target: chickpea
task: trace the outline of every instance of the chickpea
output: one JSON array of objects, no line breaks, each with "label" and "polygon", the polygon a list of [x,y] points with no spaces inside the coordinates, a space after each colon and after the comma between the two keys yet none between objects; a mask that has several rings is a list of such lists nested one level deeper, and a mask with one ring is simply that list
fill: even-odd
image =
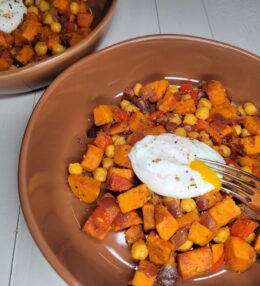
[{"label": "chickpea", "polygon": [[200,135],[201,139],[209,139],[210,138],[209,134],[205,131],[204,130],[200,132]]},{"label": "chickpea", "polygon": [[205,139],[201,140],[204,141],[202,142],[212,147],[213,145],[213,141],[210,139]]},{"label": "chickpea", "polygon": [[214,239],[213,237],[214,242],[219,243],[225,243],[226,241],[229,237],[230,236],[230,232],[229,227],[223,227],[219,229],[218,228],[217,234],[216,232]]},{"label": "chickpea", "polygon": [[53,54],[57,54],[61,53],[65,51],[65,47],[63,45],[59,44],[56,44],[52,46],[52,50]]},{"label": "chickpea", "polygon": [[54,32],[58,33],[61,31],[61,27],[62,28],[60,23],[58,22],[52,22],[51,25],[51,30]]},{"label": "chickpea", "polygon": [[35,6],[30,6],[27,10],[28,13],[33,13],[37,15],[39,14],[38,8]]},{"label": "chickpea", "polygon": [[201,98],[198,104],[199,109],[201,107],[208,107],[206,108],[211,109],[212,105],[210,101],[209,100],[205,98]]},{"label": "chickpea", "polygon": [[219,147],[222,151],[223,156],[225,157],[229,157],[231,154],[231,150],[228,146],[224,145],[220,145]]},{"label": "chickpea", "polygon": [[186,130],[182,127],[178,127],[180,128],[176,128],[174,132],[175,134],[183,137],[186,137]]},{"label": "chickpea", "polygon": [[17,66],[13,65],[11,65],[9,69],[12,70],[18,69],[17,68]]},{"label": "chickpea", "polygon": [[198,109],[197,107],[196,114],[195,112],[197,118],[204,120],[206,120],[209,116],[210,115],[209,108],[207,107],[199,107]]},{"label": "chickpea", "polygon": [[184,101],[190,99],[191,99],[191,95],[188,93],[182,95],[182,99],[180,100]]},{"label": "chickpea", "polygon": [[49,3],[48,2],[43,0],[43,1],[40,2],[39,7],[40,11],[44,12],[48,11],[50,7],[49,8]]},{"label": "chickpea", "polygon": [[182,199],[181,201],[181,205],[180,203],[181,209],[185,212],[190,212],[195,210],[196,208],[196,204],[194,200],[190,198],[186,199]]},{"label": "chickpea", "polygon": [[190,250],[192,248],[193,244],[193,242],[189,240],[188,240],[182,244],[177,250],[180,251],[184,252]]},{"label": "chickpea", "polygon": [[37,6],[39,6],[41,1],[43,0],[35,0],[36,7]]},{"label": "chickpea", "polygon": [[44,24],[46,24],[51,25],[53,22],[53,18],[51,14],[49,13],[47,13],[44,18],[44,22],[43,20]]},{"label": "chickpea", "polygon": [[240,135],[242,137],[246,137],[251,135],[247,129],[245,128],[243,128]]},{"label": "chickpea", "polygon": [[241,170],[246,172],[252,174],[252,168],[248,166],[244,166],[240,168],[242,169]]},{"label": "chickpea", "polygon": [[138,112],[136,111],[140,110],[136,105],[132,104],[131,104],[127,106],[126,106],[124,110],[128,112]]},{"label": "chickpea", "polygon": [[82,166],[78,163],[70,163],[69,166],[68,170],[71,175],[79,175],[81,174],[83,170]]},{"label": "chickpea", "polygon": [[114,141],[114,145],[122,145],[126,144],[126,140],[125,139],[123,136],[118,136],[116,140]]},{"label": "chickpea", "polygon": [[126,107],[132,104],[131,103],[131,102],[127,100],[123,100],[120,102],[120,106],[124,111]]},{"label": "chickpea", "polygon": [[257,108],[254,104],[250,102],[246,102],[243,106],[244,110],[247,115],[256,115],[258,112]]},{"label": "chickpea", "polygon": [[72,14],[77,15],[79,12],[79,4],[78,3],[73,1],[70,5],[70,10]]},{"label": "chickpea", "polygon": [[168,89],[170,90],[168,91],[172,91],[170,92],[175,93],[179,91],[178,87],[175,85],[170,85]]},{"label": "chickpea", "polygon": [[255,237],[255,233],[253,232],[250,234],[249,235],[245,240],[250,244],[254,241]]},{"label": "chickpea", "polygon": [[105,158],[102,160],[102,164],[103,168],[108,169],[114,165],[114,163],[112,159],[110,158]]},{"label": "chickpea", "polygon": [[133,259],[140,260],[145,260],[148,255],[148,249],[144,241],[142,240],[137,240],[132,246],[131,250],[131,254],[133,258]]},{"label": "chickpea", "polygon": [[240,114],[240,115],[245,116],[246,114],[244,109],[243,106],[238,106],[238,108],[237,108]]},{"label": "chickpea", "polygon": [[138,96],[140,95],[141,87],[142,89],[142,84],[140,83],[136,83],[133,88],[134,93],[137,97]]},{"label": "chickpea", "polygon": [[34,4],[34,0],[25,0],[25,5],[28,6],[32,6]]},{"label": "chickpea", "polygon": [[47,44],[44,42],[37,42],[34,49],[35,49],[35,51],[37,55],[38,56],[42,56],[46,54],[48,50]]},{"label": "chickpea", "polygon": [[186,114],[183,121],[184,124],[193,125],[195,125],[197,121],[197,119],[195,115],[191,114]]},{"label": "chickpea", "polygon": [[107,174],[107,170],[104,168],[100,167],[96,169],[93,173],[93,175],[94,179],[95,179],[100,182],[105,182],[106,180]]},{"label": "chickpea", "polygon": [[113,158],[114,156],[114,152],[115,148],[114,145],[108,145],[107,147],[106,145],[105,151],[105,155],[109,158]]},{"label": "chickpea", "polygon": [[174,116],[169,119],[169,122],[174,123],[178,125],[180,125],[182,123],[182,119],[181,119],[180,115],[176,114],[174,114]]},{"label": "chickpea", "polygon": [[232,127],[237,136],[239,136],[240,135],[242,131],[242,127],[239,125],[233,125]]},{"label": "chickpea", "polygon": [[200,135],[199,133],[194,131],[195,132],[189,132],[188,135],[189,138],[194,139],[198,138]]}]

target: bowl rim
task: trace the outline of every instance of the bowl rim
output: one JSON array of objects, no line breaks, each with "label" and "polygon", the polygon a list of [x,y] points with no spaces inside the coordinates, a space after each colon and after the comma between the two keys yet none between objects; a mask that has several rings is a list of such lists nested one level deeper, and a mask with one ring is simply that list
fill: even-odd
[{"label": "bowl rim", "polygon": [[27,162],[26,154],[29,146],[32,129],[35,122],[41,110],[41,108],[48,99],[54,90],[63,80],[65,78],[86,61],[93,59],[112,50],[121,48],[129,44],[133,44],[141,42],[167,40],[182,40],[192,42],[198,42],[212,45],[216,47],[224,48],[235,52],[252,59],[260,64],[260,57],[252,53],[238,47],[223,42],[205,38],[187,35],[175,34],[153,34],[155,35],[150,35],[132,38],[109,46],[90,55],[85,57],[73,64],[59,75],[46,89],[36,105],[29,119],[26,127],[24,133],[21,145],[18,166],[18,188],[21,207],[29,230],[35,242],[43,255],[54,270],[59,274],[62,279],[70,285],[82,285],[69,270],[61,264],[45,240],[34,218],[33,212],[30,206],[29,198],[27,194],[26,169],[25,169]]},{"label": "bowl rim", "polygon": [[0,77],[1,79],[11,77],[13,77],[19,74],[19,76],[26,73],[31,72],[35,69],[41,69],[53,62],[61,60],[62,57],[68,57],[72,56],[76,53],[83,49],[87,45],[92,43],[98,34],[99,35],[102,31],[105,26],[106,28],[106,26],[112,17],[116,6],[117,0],[111,0],[111,3],[107,11],[107,12],[95,28],[81,41],[73,46],[66,49],[63,53],[51,56],[38,62],[35,62],[31,64],[12,70],[1,71],[0,73]]}]

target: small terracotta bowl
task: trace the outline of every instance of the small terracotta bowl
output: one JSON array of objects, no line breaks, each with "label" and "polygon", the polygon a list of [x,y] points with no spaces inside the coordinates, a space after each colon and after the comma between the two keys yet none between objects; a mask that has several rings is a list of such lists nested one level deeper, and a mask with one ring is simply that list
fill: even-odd
[{"label": "small terracotta bowl", "polygon": [[66,68],[81,58],[92,52],[105,33],[112,18],[116,3],[116,0],[88,0],[88,6],[94,15],[93,30],[86,38],[74,46],[69,48],[63,54],[52,56],[47,59],[15,70],[5,71],[0,71],[0,95],[16,94],[28,92],[46,86],[59,74]]},{"label": "small terracotta bowl", "polygon": [[[127,285],[133,274],[134,264],[125,243],[123,233],[110,233],[104,241],[98,241],[81,232],[81,227],[96,204],[87,205],[79,201],[71,192],[66,181],[68,163],[80,161],[85,150],[87,140],[86,131],[91,125],[93,106],[117,101],[125,88],[139,81],[145,83],[155,79],[168,78],[172,83],[193,82],[214,79],[222,81],[228,92],[236,101],[249,100],[260,106],[260,83],[259,79],[260,69],[260,58],[241,49],[218,42],[194,37],[175,35],[158,35],[130,40],[105,49],[81,60],[62,73],[48,88],[35,108],[27,127],[22,146],[19,167],[19,188],[22,208],[31,233],[47,260],[69,285],[108,286]],[[219,272],[187,281],[180,279],[177,285],[225,285],[248,286],[259,285],[259,276],[260,266],[259,261],[244,273],[239,274],[223,269]]]}]

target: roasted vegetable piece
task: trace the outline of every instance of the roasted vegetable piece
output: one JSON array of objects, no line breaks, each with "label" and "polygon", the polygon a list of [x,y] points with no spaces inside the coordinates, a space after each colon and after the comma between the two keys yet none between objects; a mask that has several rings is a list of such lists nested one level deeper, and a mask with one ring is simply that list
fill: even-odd
[{"label": "roasted vegetable piece", "polygon": [[209,213],[210,212],[204,212],[206,213],[202,213],[199,218],[199,222],[203,225],[207,227],[209,229],[213,231],[215,231],[218,227],[217,223],[215,221],[211,216]]},{"label": "roasted vegetable piece", "polygon": [[105,133],[105,132],[101,130],[101,131],[98,132],[96,137],[94,141],[94,144],[98,147],[103,149],[107,146],[109,145],[113,145],[113,142],[110,136]]},{"label": "roasted vegetable piece", "polygon": [[26,17],[24,21],[21,26],[21,37],[27,41],[30,42],[32,42],[35,37],[41,30],[41,26],[42,26],[37,15],[33,13],[27,13]]},{"label": "roasted vegetable piece", "polygon": [[158,102],[157,106],[159,110],[160,111],[164,113],[169,112],[174,110],[175,105],[177,102],[177,100],[175,96],[174,97],[174,92],[170,89],[168,89],[162,100]]},{"label": "roasted vegetable piece", "polygon": [[220,144],[222,143],[222,139],[218,132],[210,126],[210,123],[206,121],[202,120],[198,119],[200,120],[197,120],[196,126],[198,130],[202,130],[207,132],[212,138],[215,143],[219,145]]},{"label": "roasted vegetable piece", "polygon": [[69,0],[53,0],[53,3],[54,7],[58,8],[61,12],[63,12],[68,11],[69,7]]},{"label": "roasted vegetable piece", "polygon": [[85,176],[81,174],[79,175],[69,175],[68,180],[69,185],[73,193],[82,201],[86,203],[90,203],[94,202],[97,198],[100,192],[100,187],[101,183],[93,178]]},{"label": "roasted vegetable piece", "polygon": [[210,215],[219,227],[223,226],[230,222],[233,219],[240,215],[241,211],[239,207],[236,204],[231,198],[227,196],[227,197],[220,202],[209,210],[209,213]]},{"label": "roasted vegetable piece", "polygon": [[182,228],[194,222],[194,221],[198,221],[199,220],[199,216],[198,214],[194,212],[189,212],[191,213],[187,213],[178,218],[177,217],[177,221],[180,229],[181,228]]},{"label": "roasted vegetable piece", "polygon": [[86,154],[81,163],[82,166],[85,170],[90,171],[94,171],[100,164],[101,163],[104,152],[104,149],[97,147],[93,145],[89,144],[88,147]]},{"label": "roasted vegetable piece", "polygon": [[91,26],[93,19],[93,15],[88,13],[79,13],[77,19],[77,23],[80,27],[89,28]]},{"label": "roasted vegetable piece", "polygon": [[225,103],[226,101],[226,91],[224,87],[220,81],[212,81],[205,86],[205,90],[213,106],[217,106]]},{"label": "roasted vegetable piece", "polygon": [[143,226],[145,231],[150,230],[155,228],[155,215],[154,217],[155,208],[153,204],[151,203],[146,203],[142,208],[143,218],[144,222]]},{"label": "roasted vegetable piece", "polygon": [[133,182],[134,178],[134,174],[132,170],[130,169],[125,169],[121,168],[111,167],[110,169],[109,167],[107,178],[107,188],[114,191],[124,191],[128,190],[133,187],[134,183]]},{"label": "roasted vegetable piece", "polygon": [[253,247],[245,241],[238,237],[232,236],[226,241],[225,246],[225,256],[227,265],[233,270],[237,272],[242,272],[246,270],[255,262],[256,258],[256,253]]},{"label": "roasted vegetable piece", "polygon": [[99,126],[102,125],[110,123],[114,122],[113,121],[113,111],[112,111],[114,107],[110,105],[100,105],[96,107],[95,107],[93,112],[94,114],[94,119],[95,125]]},{"label": "roasted vegetable piece", "polygon": [[167,263],[170,259],[173,248],[173,244],[169,241],[162,240],[162,239],[158,237],[154,231],[151,231],[147,238],[147,244],[149,256],[149,260],[153,263],[157,265],[161,265]]},{"label": "roasted vegetable piece", "polygon": [[155,219],[156,229],[160,237],[164,240],[169,240],[172,236],[177,230],[179,226],[177,221],[171,214],[166,207],[160,204],[155,206]]},{"label": "roasted vegetable piece", "polygon": [[222,200],[222,196],[220,192],[211,191],[203,195],[197,197],[196,200],[196,204],[199,211],[203,211],[208,209],[214,206],[214,205]]},{"label": "roasted vegetable piece", "polygon": [[231,233],[231,235],[239,237],[242,239],[246,239],[259,225],[260,224],[250,219],[237,219],[232,225],[230,229]]},{"label": "roasted vegetable piece", "polygon": [[110,135],[114,135],[126,132],[128,129],[128,123],[124,121],[120,122],[118,122],[112,125],[109,129],[109,133]]},{"label": "roasted vegetable piece", "polygon": [[180,200],[168,197],[164,197],[164,201],[163,199],[165,205],[169,211],[175,218],[179,218],[182,214],[182,210],[180,206]]},{"label": "roasted vegetable piece", "polygon": [[177,249],[182,245],[188,240],[188,228],[184,227],[182,228],[177,230],[177,232],[172,236],[171,241],[173,243],[174,249],[175,250]]},{"label": "roasted vegetable piece", "polygon": [[203,246],[207,244],[213,237],[213,232],[203,225],[196,221],[191,225],[190,231],[189,229],[188,239],[197,244],[201,246]]},{"label": "roasted vegetable piece", "polygon": [[142,261],[141,260],[138,269],[135,273],[133,279],[131,283],[131,285],[136,286],[153,286],[156,278],[157,272],[158,271],[157,267],[150,262],[145,260]]},{"label": "roasted vegetable piece", "polygon": [[114,161],[116,164],[122,167],[129,168],[131,168],[131,164],[130,160],[128,156],[128,154],[131,150],[132,147],[130,145],[124,144],[126,145],[117,145],[115,146]]},{"label": "roasted vegetable piece", "polygon": [[113,221],[120,211],[115,199],[111,197],[105,197],[100,201],[98,206],[90,216],[86,222],[83,227],[83,231],[87,233],[93,237],[99,240],[103,240],[111,228],[111,225]]},{"label": "roasted vegetable piece", "polygon": [[212,252],[209,247],[203,247],[183,253],[177,255],[178,263],[178,270],[180,275],[185,279],[200,275],[205,273],[206,272],[210,271],[213,265],[213,259]]},{"label": "roasted vegetable piece", "polygon": [[212,272],[217,272],[221,267],[223,265],[225,256],[224,251],[224,244],[220,243],[218,244],[212,244],[211,247],[212,252],[213,256],[213,261]]},{"label": "roasted vegetable piece", "polygon": [[260,234],[258,234],[254,244],[254,248],[257,254],[260,254]]},{"label": "roasted vegetable piece", "polygon": [[187,99],[189,100],[182,101],[178,101],[175,105],[173,111],[178,114],[184,114],[191,113],[195,113],[196,109],[195,102],[193,99]]},{"label": "roasted vegetable piece", "polygon": [[137,111],[131,115],[129,123],[129,127],[132,132],[141,133],[143,132],[143,130],[150,126],[151,126],[151,122],[146,115],[139,111]]},{"label": "roasted vegetable piece", "polygon": [[178,274],[177,270],[176,265],[175,263],[167,263],[160,269],[157,275],[156,280],[155,286],[174,286],[178,278]]},{"label": "roasted vegetable piece", "polygon": [[16,60],[23,64],[24,65],[25,65],[31,61],[33,57],[34,53],[34,52],[31,46],[27,45],[24,45],[17,55],[16,58]]},{"label": "roasted vegetable piece", "polygon": [[134,225],[142,224],[142,218],[138,215],[136,211],[131,211],[129,212],[124,214],[121,212],[119,213],[115,219],[112,224],[112,230],[115,231],[119,231],[125,229]]},{"label": "roasted vegetable piece", "polygon": [[136,241],[144,238],[144,233],[141,225],[134,225],[125,231],[125,238],[128,245],[130,245],[134,243]]},{"label": "roasted vegetable piece", "polygon": [[260,153],[260,135],[255,135],[257,136],[250,136],[243,138],[241,138],[240,142],[242,145],[246,154],[251,155]]},{"label": "roasted vegetable piece", "polygon": [[260,135],[260,117],[258,116],[246,116],[243,121],[244,127],[248,130],[250,134],[255,135]]},{"label": "roasted vegetable piece", "polygon": [[166,80],[159,80],[149,83],[143,87],[142,88],[140,92],[141,96],[146,99],[149,99],[150,102],[156,102],[163,97],[169,85],[169,82]]},{"label": "roasted vegetable piece", "polygon": [[150,190],[148,189],[147,185],[143,184],[141,184],[136,187],[129,190],[121,194],[117,197],[120,208],[123,214],[130,211],[141,207],[148,201],[151,194]]},{"label": "roasted vegetable piece", "polygon": [[212,116],[216,114],[220,115],[229,120],[232,119],[236,119],[238,115],[238,111],[235,105],[228,103],[222,105],[214,107],[211,110],[211,114]]},{"label": "roasted vegetable piece", "polygon": [[158,135],[166,133],[166,129],[161,125],[156,126],[150,127],[145,130],[144,129],[144,133],[145,137],[147,135]]}]

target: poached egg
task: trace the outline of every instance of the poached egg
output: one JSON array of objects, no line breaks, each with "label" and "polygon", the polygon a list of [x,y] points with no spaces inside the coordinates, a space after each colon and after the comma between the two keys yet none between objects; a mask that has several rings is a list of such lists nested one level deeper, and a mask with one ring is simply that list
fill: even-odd
[{"label": "poached egg", "polygon": [[5,33],[10,33],[16,29],[19,26],[23,19],[24,14],[27,12],[27,9],[23,2],[23,0],[0,0],[0,31],[7,32]]},{"label": "poached egg", "polygon": [[221,181],[217,173],[200,161],[195,159],[198,157],[220,162],[225,164],[224,159],[213,149],[204,143],[197,140],[193,140],[175,135],[166,133],[158,136],[148,135],[135,144],[128,156],[129,156],[133,169],[138,178],[150,188],[151,190],[160,195],[177,198],[186,198],[197,197],[213,190],[218,191],[221,187]]}]

